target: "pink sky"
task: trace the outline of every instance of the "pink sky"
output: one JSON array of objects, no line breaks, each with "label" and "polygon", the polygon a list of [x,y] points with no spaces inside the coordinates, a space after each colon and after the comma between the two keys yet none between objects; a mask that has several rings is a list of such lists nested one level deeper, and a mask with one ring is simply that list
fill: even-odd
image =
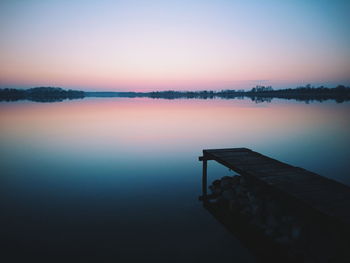
[{"label": "pink sky", "polygon": [[0,45],[0,87],[8,87],[56,86],[89,90],[123,91],[128,90],[142,91],[174,89],[178,90],[227,89],[247,89],[257,85],[271,85],[275,88],[282,87],[293,87],[309,83],[316,85],[350,84],[350,45],[346,14],[348,6],[339,1],[329,4],[321,4],[313,3],[305,4],[301,1],[287,1],[283,4],[278,4],[272,0],[262,4],[257,1],[230,3],[226,1],[217,1],[213,3],[205,1],[180,1],[165,3],[157,1],[131,1],[109,2],[57,1],[45,3],[33,0],[24,2],[2,1],[0,8],[0,30],[2,38]]}]

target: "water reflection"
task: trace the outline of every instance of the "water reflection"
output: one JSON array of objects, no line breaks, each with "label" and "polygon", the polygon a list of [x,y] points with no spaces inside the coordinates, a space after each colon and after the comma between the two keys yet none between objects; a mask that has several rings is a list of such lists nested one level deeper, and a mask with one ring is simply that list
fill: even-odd
[{"label": "water reflection", "polygon": [[[242,246],[202,210],[196,199],[200,192],[201,168],[197,158],[203,148],[247,147],[280,160],[350,184],[348,176],[350,150],[347,146],[350,138],[349,103],[338,104],[329,102],[309,104],[274,99],[272,103],[256,103],[246,100],[156,100],[145,98],[105,98],[101,99],[87,98],[82,100],[45,104],[29,102],[0,103],[0,155],[1,179],[0,204],[4,215],[1,219],[2,231],[10,252],[19,248],[35,255],[42,253],[44,258],[59,250],[62,255],[95,251],[97,259],[101,256],[130,261],[143,259],[185,261],[223,261],[250,262],[254,260]],[[213,177],[223,175],[228,172],[213,164],[209,173]]]}]

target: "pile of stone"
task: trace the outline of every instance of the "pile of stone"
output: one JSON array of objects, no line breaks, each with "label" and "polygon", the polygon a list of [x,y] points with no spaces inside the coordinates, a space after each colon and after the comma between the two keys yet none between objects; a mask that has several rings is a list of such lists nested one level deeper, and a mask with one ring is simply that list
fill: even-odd
[{"label": "pile of stone", "polygon": [[[211,191],[210,199],[212,204],[217,204],[219,207],[235,214],[240,214],[242,218],[258,228],[267,236],[287,249],[289,258],[298,258],[298,260],[292,260],[292,262],[350,262],[349,237],[345,241],[339,238],[339,232],[333,230],[334,225],[320,222],[319,218],[309,218],[302,213],[294,206],[274,194],[265,186],[259,185],[259,183],[250,181],[247,177],[236,175],[234,176],[226,176],[213,182],[209,187]],[[349,261],[343,259],[346,257]]]},{"label": "pile of stone", "polygon": [[243,176],[236,175],[234,176],[225,176],[219,180],[215,180],[210,187],[214,201],[226,206],[230,211],[239,213],[252,224],[258,227],[268,236],[272,238],[278,243],[290,245],[300,239],[302,234],[302,227],[296,217],[291,216],[289,211],[277,202],[274,197],[260,186],[256,184],[251,183],[248,179]]}]

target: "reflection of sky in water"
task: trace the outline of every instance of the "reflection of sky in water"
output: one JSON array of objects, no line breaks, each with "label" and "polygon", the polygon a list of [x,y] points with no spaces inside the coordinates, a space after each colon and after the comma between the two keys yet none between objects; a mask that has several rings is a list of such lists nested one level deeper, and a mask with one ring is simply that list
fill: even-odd
[{"label": "reflection of sky in water", "polygon": [[[23,244],[35,235],[42,241],[47,239],[56,244],[67,242],[57,238],[57,234],[68,235],[71,242],[79,241],[83,250],[92,245],[81,240],[89,240],[89,234],[101,245],[109,235],[108,243],[118,244],[122,241],[123,252],[119,251],[121,259],[130,251],[138,251],[141,256],[149,256],[156,260],[162,260],[162,255],[190,253],[193,259],[205,259],[221,257],[230,260],[237,250],[221,251],[225,247],[235,246],[238,250],[239,245],[202,210],[197,201],[200,189],[201,165],[197,159],[203,148],[246,147],[291,164],[296,165],[349,184],[350,178],[346,176],[350,166],[349,160],[350,152],[348,145],[350,137],[349,103],[316,103],[308,104],[277,100],[270,104],[256,104],[246,100],[163,100],[114,98],[110,99],[89,99],[46,104],[29,102],[0,104],[1,187],[2,209],[8,215],[3,218],[12,222],[6,233],[12,237],[17,235]],[[227,170],[209,162],[209,173],[210,179],[227,174]],[[209,255],[200,256],[200,252],[204,246],[216,247],[216,251]],[[107,245],[98,248],[108,256],[111,252]],[[241,250],[238,257],[247,258],[245,250]],[[22,230],[16,231],[20,225]]]}]

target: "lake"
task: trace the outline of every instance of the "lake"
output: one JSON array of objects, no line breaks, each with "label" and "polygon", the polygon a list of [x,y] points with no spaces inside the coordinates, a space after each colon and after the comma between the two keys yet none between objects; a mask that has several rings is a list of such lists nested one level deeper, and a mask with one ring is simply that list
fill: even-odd
[{"label": "lake", "polygon": [[[0,154],[1,180],[0,184],[1,236],[4,257],[9,257],[8,263],[21,259],[32,259],[45,262],[74,260],[78,262],[141,262],[255,262],[254,256],[201,206],[198,197],[201,193],[201,162],[197,161],[203,149],[214,148],[246,147],[289,164],[302,167],[350,186],[350,103],[322,102],[308,103],[275,99],[271,102],[255,103],[248,99],[237,100],[209,99],[183,99],[173,100],[142,98],[87,98],[82,100],[75,100],[51,103],[22,102],[0,103]],[[209,161],[209,182],[225,175],[234,174],[225,168]]]}]

